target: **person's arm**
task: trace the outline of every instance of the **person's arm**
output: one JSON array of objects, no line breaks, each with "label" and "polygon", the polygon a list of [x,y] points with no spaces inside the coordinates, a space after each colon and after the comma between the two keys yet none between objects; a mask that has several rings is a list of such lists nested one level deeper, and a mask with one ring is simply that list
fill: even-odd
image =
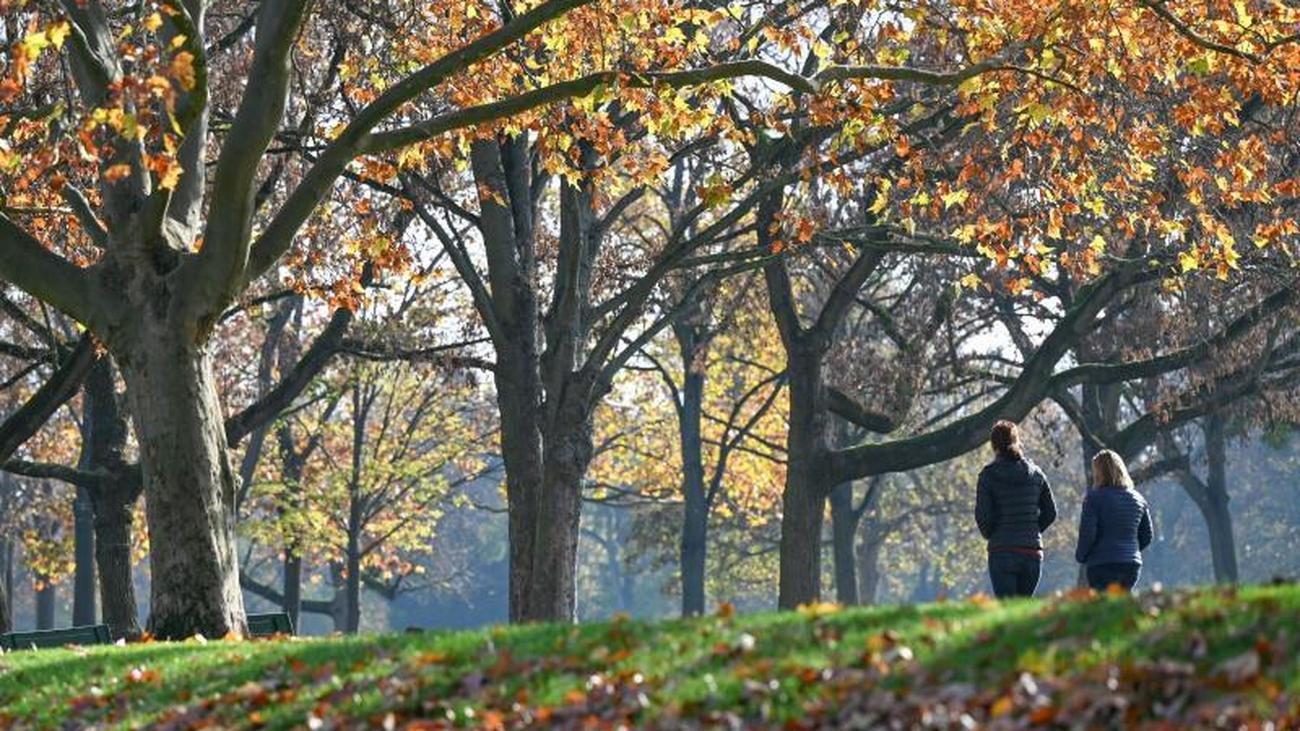
[{"label": "person's arm", "polygon": [[1077,548],[1075,556],[1078,563],[1086,563],[1097,537],[1098,519],[1091,491],[1085,498],[1081,513]]},{"label": "person's arm", "polygon": [[1152,543],[1154,535],[1154,528],[1149,505],[1144,502],[1142,506],[1142,516],[1138,531],[1138,540],[1140,550],[1145,550]]},{"label": "person's arm", "polygon": [[1040,471],[1038,475],[1041,481],[1041,488],[1039,498],[1039,516],[1038,525],[1040,533],[1046,530],[1056,521],[1058,514],[1053,494],[1046,476]]},{"label": "person's arm", "polygon": [[978,528],[981,534],[986,540],[990,538],[996,527],[996,507],[991,488],[984,472],[981,472],[978,480],[975,511],[975,517]]}]

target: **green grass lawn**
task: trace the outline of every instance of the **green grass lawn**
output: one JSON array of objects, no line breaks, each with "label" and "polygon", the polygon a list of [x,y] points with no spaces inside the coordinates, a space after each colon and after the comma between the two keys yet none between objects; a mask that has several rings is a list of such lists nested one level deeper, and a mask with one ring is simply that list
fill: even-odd
[{"label": "green grass lawn", "polygon": [[1279,586],[1125,597],[1069,598],[999,604],[988,600],[845,610],[822,606],[798,612],[649,623],[627,620],[571,626],[520,626],[468,632],[430,632],[347,638],[150,643],[119,647],[14,652],[0,656],[0,727],[321,728],[619,728],[874,728],[892,719],[905,727],[1023,727],[1138,728],[1235,727],[1250,721],[1275,721],[1279,729],[1300,725],[1300,586]]}]

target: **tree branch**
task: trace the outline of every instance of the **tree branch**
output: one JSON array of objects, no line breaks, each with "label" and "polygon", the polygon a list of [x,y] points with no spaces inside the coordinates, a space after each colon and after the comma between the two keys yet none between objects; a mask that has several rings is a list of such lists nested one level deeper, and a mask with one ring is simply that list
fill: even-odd
[{"label": "tree branch", "polygon": [[53,413],[76,394],[96,359],[95,347],[89,335],[85,335],[72,352],[56,370],[49,380],[38,389],[23,405],[0,424],[0,464],[7,462],[10,456],[45,424]]},{"label": "tree branch", "polygon": [[489,33],[425,66],[394,85],[360,111],[337,138],[324,150],[252,246],[244,281],[251,281],[269,269],[288,249],[298,230],[328,193],[349,162],[366,149],[371,131],[405,103],[457,73],[501,50],[546,23],[594,0],[550,0],[518,16],[495,31]]},{"label": "tree branch", "polygon": [[114,309],[92,295],[93,282],[87,272],[49,250],[24,230],[0,213],[0,279],[11,282],[29,294],[51,305],[76,320],[94,329],[102,328],[110,312]]}]

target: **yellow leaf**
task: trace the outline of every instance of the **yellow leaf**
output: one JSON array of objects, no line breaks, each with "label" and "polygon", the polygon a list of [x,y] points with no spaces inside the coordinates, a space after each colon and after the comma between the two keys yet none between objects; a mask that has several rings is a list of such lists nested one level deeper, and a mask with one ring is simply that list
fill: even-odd
[{"label": "yellow leaf", "polygon": [[969,197],[969,191],[964,188],[959,190],[950,192],[943,195],[942,198],[945,210],[955,205],[959,205],[964,203]]},{"label": "yellow leaf", "polygon": [[50,27],[47,32],[50,42],[56,48],[62,48],[64,42],[70,32],[70,24],[65,21],[56,24]]},{"label": "yellow leaf", "polygon": [[881,179],[878,184],[877,193],[875,199],[868,210],[873,214],[879,214],[888,206],[889,192],[892,186],[892,181],[885,179]]},{"label": "yellow leaf", "polygon": [[1199,268],[1199,260],[1194,254],[1187,252],[1183,252],[1179,254],[1179,263],[1181,271],[1185,273]]}]

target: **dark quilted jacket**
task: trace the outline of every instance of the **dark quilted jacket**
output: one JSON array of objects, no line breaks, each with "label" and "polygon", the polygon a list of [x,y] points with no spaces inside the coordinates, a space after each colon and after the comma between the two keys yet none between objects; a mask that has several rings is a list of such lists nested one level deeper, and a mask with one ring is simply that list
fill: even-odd
[{"label": "dark quilted jacket", "polygon": [[998,458],[981,471],[978,482],[975,515],[977,524],[990,549],[1004,547],[1042,548],[1041,533],[1055,521],[1057,514],[1052,492],[1044,473],[1030,461]]},{"label": "dark quilted jacket", "polygon": [[1090,490],[1085,498],[1082,510],[1076,558],[1077,562],[1093,566],[1112,563],[1142,563],[1141,551],[1149,546],[1153,538],[1153,525],[1147,501],[1133,489],[1107,487]]}]

